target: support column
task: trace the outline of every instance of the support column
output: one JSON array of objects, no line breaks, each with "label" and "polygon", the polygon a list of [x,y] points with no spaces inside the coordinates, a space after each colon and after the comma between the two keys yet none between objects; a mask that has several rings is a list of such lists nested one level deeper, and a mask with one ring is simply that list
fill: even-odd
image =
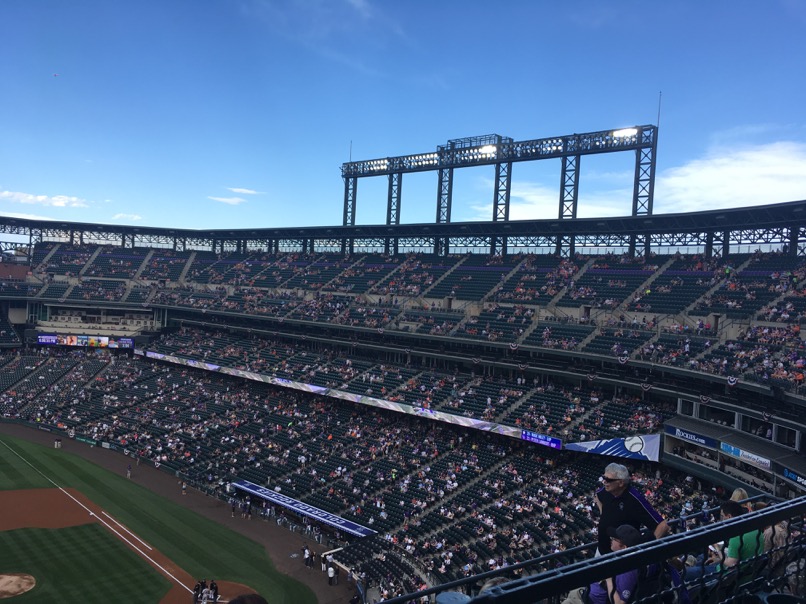
[{"label": "support column", "polygon": [[559,216],[560,219],[575,219],[577,215],[579,183],[579,167],[581,156],[579,155],[563,157],[561,176],[561,186]]},{"label": "support column", "polygon": [[[438,172],[438,193],[436,217],[436,224],[446,224],[451,222],[452,189],[453,177],[453,168],[440,168]],[[442,238],[436,237],[434,243],[434,253],[437,255],[447,255],[449,247],[448,237]]]},{"label": "support column", "polygon": [[632,215],[637,216],[652,215],[653,209],[654,186],[656,165],[657,133],[657,128],[648,128],[641,131],[642,142],[651,143],[650,147],[636,149],[635,179],[634,184]]},{"label": "support column", "polygon": [[355,226],[355,217],[357,190],[357,177],[347,177],[343,179],[345,183],[343,220],[343,226]]},{"label": "support column", "polygon": [[[510,201],[511,193],[511,182],[512,162],[495,163],[495,184],[493,218],[493,222],[505,222],[509,220]],[[491,247],[490,251],[491,255],[506,255],[507,243],[506,237],[497,237],[493,236],[491,239]]]},{"label": "support column", "polygon": [[387,214],[386,225],[396,225],[400,224],[400,207],[402,192],[402,173],[392,173],[388,175],[388,191]]}]

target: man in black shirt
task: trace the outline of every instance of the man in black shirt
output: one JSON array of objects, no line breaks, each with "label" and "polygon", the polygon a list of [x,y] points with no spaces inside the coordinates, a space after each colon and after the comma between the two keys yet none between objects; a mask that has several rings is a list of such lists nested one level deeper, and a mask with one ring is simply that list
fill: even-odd
[{"label": "man in black shirt", "polygon": [[611,463],[606,467],[602,478],[603,486],[596,492],[595,499],[601,513],[598,529],[598,547],[597,556],[611,552],[610,538],[608,534],[609,527],[615,529],[620,526],[626,524],[640,530],[643,526],[652,531],[656,539],[669,533],[669,527],[667,523],[645,498],[642,493],[630,485],[630,474],[628,469],[621,464]]}]

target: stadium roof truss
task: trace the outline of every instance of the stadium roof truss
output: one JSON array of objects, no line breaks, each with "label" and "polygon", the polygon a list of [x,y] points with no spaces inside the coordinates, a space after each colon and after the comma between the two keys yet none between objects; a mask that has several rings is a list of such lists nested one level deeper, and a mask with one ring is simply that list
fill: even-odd
[{"label": "stadium roof truss", "polygon": [[679,214],[562,220],[503,221],[400,225],[375,225],[202,231],[198,230],[47,221],[0,217],[0,235],[11,235],[0,243],[4,252],[28,247],[42,241],[110,245],[126,248],[144,247],[247,253],[261,251],[276,253],[291,252],[398,253],[402,250],[446,254],[459,251],[498,253],[532,252],[571,255],[576,251],[603,250],[644,253],[665,248],[725,255],[741,246],[787,246],[791,254],[806,255],[806,200],[761,206]]}]

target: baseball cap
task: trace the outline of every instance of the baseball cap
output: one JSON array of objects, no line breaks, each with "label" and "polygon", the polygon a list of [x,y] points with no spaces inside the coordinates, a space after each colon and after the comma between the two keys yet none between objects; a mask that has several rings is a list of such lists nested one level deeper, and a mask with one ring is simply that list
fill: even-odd
[{"label": "baseball cap", "polygon": [[624,524],[616,528],[608,527],[607,532],[608,536],[619,540],[626,546],[628,547],[636,545],[642,541],[642,535],[636,528],[630,525]]}]

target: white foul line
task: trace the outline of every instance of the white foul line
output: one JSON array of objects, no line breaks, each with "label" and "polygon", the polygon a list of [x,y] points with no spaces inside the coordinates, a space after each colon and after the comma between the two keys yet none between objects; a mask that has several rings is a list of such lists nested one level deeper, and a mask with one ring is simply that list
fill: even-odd
[{"label": "white foul line", "polygon": [[149,550],[153,550],[153,548],[146,543],[121,523],[109,515],[106,511],[102,511],[102,514],[108,518],[113,522],[118,525],[121,529],[125,531]]},{"label": "white foul line", "polygon": [[186,586],[169,571],[162,566],[145,552],[140,549],[137,545],[130,541],[107,522],[94,514],[90,509],[50,478],[32,464],[13,449],[5,442],[0,439],[0,443],[35,471],[61,491],[81,507],[88,511],[89,515],[94,517],[109,530],[116,535],[167,576],[188,592],[193,593],[191,589]]}]

